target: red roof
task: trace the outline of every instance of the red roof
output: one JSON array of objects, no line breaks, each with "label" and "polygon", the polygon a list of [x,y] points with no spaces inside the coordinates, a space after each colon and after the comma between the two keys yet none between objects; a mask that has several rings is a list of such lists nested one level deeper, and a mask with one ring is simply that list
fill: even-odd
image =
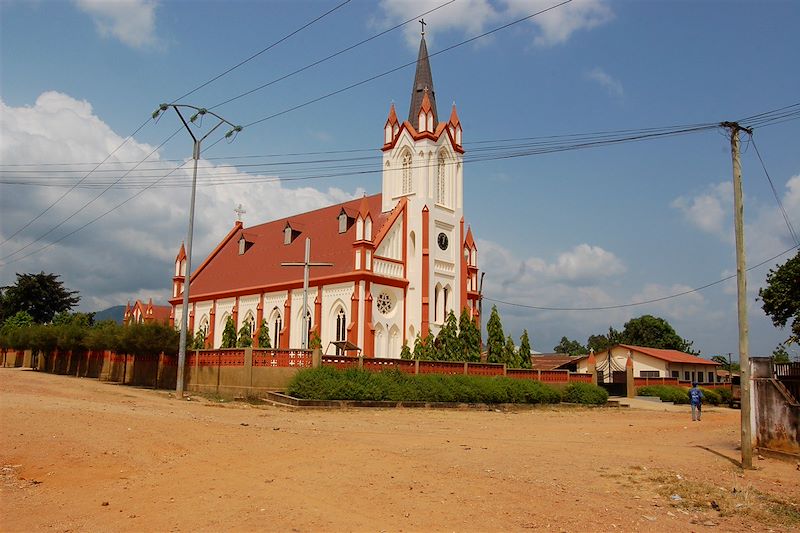
[{"label": "red roof", "polygon": [[718,363],[676,350],[660,349],[645,347],[620,344],[618,346],[642,353],[646,355],[673,363],[698,364],[702,364],[718,366]]},{"label": "red roof", "polygon": [[[304,261],[305,237],[311,238],[311,262],[333,262],[333,267],[311,267],[311,279],[350,273],[354,270],[354,248],[356,224],[351,224],[345,233],[339,233],[338,217],[343,208],[347,213],[358,213],[360,208],[367,207],[373,219],[373,236],[377,236],[392,212],[381,213],[381,193],[262,224],[245,228],[238,222],[217,247],[192,274],[190,290],[192,298],[214,294],[238,291],[300,281],[303,277],[303,269],[299,267],[282,267],[281,262],[300,262]],[[288,245],[284,244],[284,229],[288,223],[298,233]],[[244,231],[250,245],[240,256],[238,241]]]}]

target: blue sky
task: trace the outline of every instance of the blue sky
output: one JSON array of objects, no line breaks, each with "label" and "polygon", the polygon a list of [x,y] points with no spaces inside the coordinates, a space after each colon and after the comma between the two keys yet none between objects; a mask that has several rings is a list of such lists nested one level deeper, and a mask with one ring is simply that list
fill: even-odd
[{"label": "blue sky", "polygon": [[[186,232],[189,171],[185,166],[146,191],[141,189],[191,156],[189,136],[183,130],[154,152],[152,160],[126,176],[121,172],[153,151],[180,126],[174,113],[146,123],[157,104],[177,98],[342,3],[338,1],[181,2],[80,0],[0,3],[0,96],[2,100],[0,199],[0,284],[13,282],[15,272],[55,272],[83,297],[81,310],[97,310],[139,297],[165,301],[170,290],[172,263]],[[800,4],[792,2],[576,1],[431,58],[440,118],[456,103],[468,154],[479,155],[485,141],[500,141],[507,155],[516,139],[735,120],[800,102],[800,71],[796,68]],[[539,307],[578,308],[618,305],[672,295],[734,274],[730,145],[721,129],[688,135],[580,150],[471,162],[465,168],[465,213],[478,241],[487,315],[493,299]],[[208,141],[199,185],[194,258],[199,262],[234,223],[236,204],[246,207],[245,226],[378,191],[382,129],[391,102],[406,117],[414,68],[408,67],[244,129],[233,143]],[[600,311],[545,311],[498,304],[506,331],[516,338],[527,328],[538,351],[551,351],[562,335],[581,340],[647,312],[664,318],[706,355],[737,351],[735,280],[655,304]],[[208,108],[276,79],[440,5],[446,1],[353,1],[181,101]],[[235,124],[249,124],[414,61],[421,27],[416,21],[264,89],[214,109]],[[430,54],[558,3],[508,0],[457,0],[426,16]],[[794,246],[752,144],[742,144],[748,264],[754,265]],[[800,229],[800,120],[757,128],[753,136],[793,227]],[[749,272],[750,354],[768,354],[789,332],[775,330],[754,299],[770,267],[791,257],[793,251]],[[144,127],[98,173],[86,174],[144,122]],[[86,175],[85,180],[34,222],[24,227]],[[107,211],[108,215],[68,237],[62,237]],[[120,182],[75,214],[120,176]],[[340,160],[310,164],[309,159]]]}]

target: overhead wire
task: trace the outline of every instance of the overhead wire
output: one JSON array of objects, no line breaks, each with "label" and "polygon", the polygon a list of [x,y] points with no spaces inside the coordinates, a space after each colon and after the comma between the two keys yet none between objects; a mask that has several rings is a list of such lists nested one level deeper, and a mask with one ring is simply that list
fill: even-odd
[{"label": "overhead wire", "polygon": [[[350,2],[352,0],[345,0],[336,6],[253,55],[231,67],[222,73],[203,83],[176,99],[180,100],[215,81],[248,62],[327,16]],[[97,196],[85,204],[76,211],[36,239],[8,255],[4,256],[0,260],[9,258],[39,241],[93,203],[112,187],[105,189]],[[83,181],[81,180],[37,216],[18,229],[15,233],[0,244],[4,244],[17,235],[36,221],[58,203]],[[146,120],[99,164],[85,175],[85,179],[110,158],[153,118],[151,117]],[[143,163],[159,148],[175,136],[180,128],[158,146],[158,148],[146,156],[139,164]],[[120,178],[122,179],[136,167],[135,166]]]},{"label": "overhead wire", "polygon": [[[318,102],[352,89],[416,64],[417,60],[412,61],[391,69],[315,98],[253,121],[244,125],[247,128]],[[572,2],[572,0],[565,0],[559,3],[534,13],[505,24],[483,33],[428,55],[425,57],[430,58],[445,53],[462,46],[540,15]]]},{"label": "overhead wire", "polygon": [[800,245],[800,240],[798,236],[778,194],[774,184],[768,172],[763,159],[752,134],[749,135],[749,139],[753,146],[760,162],[765,175],[768,181],[774,197],[778,205],[780,211],[783,217],[791,238],[796,245]]},{"label": "overhead wire", "polygon": [[[506,301],[482,295],[482,299],[503,305],[534,310],[549,311],[599,311],[619,309],[632,307],[661,302],[694,293],[725,282],[736,277],[737,273],[710,283],[691,289],[663,297],[617,305],[584,307],[559,307],[537,306]],[[800,247],[800,245],[795,245],[783,251],[746,269],[748,272],[764,265]]]},{"label": "overhead wire", "polygon": [[173,102],[177,102],[203,88],[247,63],[285,41],[348,4],[352,0],[345,0],[339,4],[276,41],[233,66],[184,94],[173,100]]}]

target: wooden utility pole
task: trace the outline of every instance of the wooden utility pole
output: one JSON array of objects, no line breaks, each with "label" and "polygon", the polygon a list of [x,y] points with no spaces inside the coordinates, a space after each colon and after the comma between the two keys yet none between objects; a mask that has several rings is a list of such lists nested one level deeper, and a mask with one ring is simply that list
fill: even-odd
[{"label": "wooden utility pole", "polygon": [[752,469],[753,442],[752,437],[751,378],[749,359],[746,279],[746,268],[744,239],[743,208],[742,176],[741,172],[739,130],[752,134],[752,129],[747,129],[734,122],[723,122],[721,126],[730,130],[732,162],[733,166],[734,210],[734,217],[737,269],[737,291],[739,335],[739,348],[741,403],[741,443],[742,467],[746,469]]}]

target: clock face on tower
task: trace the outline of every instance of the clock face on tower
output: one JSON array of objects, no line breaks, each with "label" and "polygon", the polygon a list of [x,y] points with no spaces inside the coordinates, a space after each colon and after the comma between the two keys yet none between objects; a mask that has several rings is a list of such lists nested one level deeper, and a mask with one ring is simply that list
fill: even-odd
[{"label": "clock face on tower", "polygon": [[439,233],[437,239],[438,245],[442,251],[447,250],[448,246],[448,238],[446,234],[444,233]]}]

